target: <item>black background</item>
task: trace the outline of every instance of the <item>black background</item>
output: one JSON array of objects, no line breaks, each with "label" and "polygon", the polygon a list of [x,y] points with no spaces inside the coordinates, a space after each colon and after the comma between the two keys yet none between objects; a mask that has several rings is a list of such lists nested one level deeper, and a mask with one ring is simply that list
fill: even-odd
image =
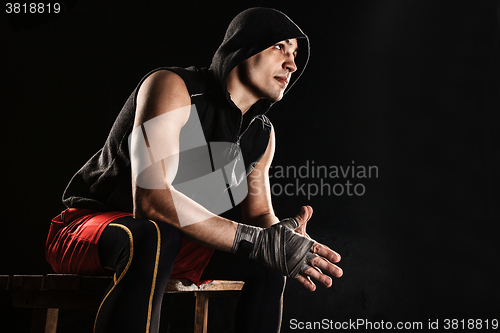
[{"label": "black background", "polygon": [[[71,176],[101,147],[117,113],[144,73],[161,66],[208,66],[230,20],[240,11],[253,6],[275,7],[289,15],[311,39],[311,60],[303,76],[293,88],[268,114],[276,130],[277,148],[273,165],[299,167],[308,163],[329,166],[378,166],[378,177],[348,180],[365,185],[366,192],[361,196],[351,195],[275,195],[273,203],[279,217],[295,215],[302,204],[310,204],[315,210],[308,227],[309,235],[341,253],[344,275],[329,290],[320,286],[311,294],[294,281],[288,283],[284,304],[283,332],[291,331],[290,320],[315,321],[325,318],[342,321],[364,318],[373,321],[424,321],[449,318],[464,319],[500,319],[498,268],[499,176],[498,33],[496,1],[325,1],[283,2],[241,1],[237,2],[151,1],[63,1],[60,14],[0,14],[0,46],[1,185],[0,274],[40,274],[52,272],[44,258],[44,242],[51,218],[64,208],[59,198]],[[167,298],[164,316],[172,318],[172,332],[191,329],[191,298]],[[2,332],[28,332],[30,313],[9,307],[5,294],[2,298]],[[213,300],[210,321],[213,332],[222,332],[231,325],[230,316],[234,300]],[[90,332],[93,314],[61,313],[60,332]],[[273,179],[273,184],[287,185],[296,179]],[[320,179],[299,179],[304,184],[319,184]],[[348,179],[324,179],[333,185]]]}]

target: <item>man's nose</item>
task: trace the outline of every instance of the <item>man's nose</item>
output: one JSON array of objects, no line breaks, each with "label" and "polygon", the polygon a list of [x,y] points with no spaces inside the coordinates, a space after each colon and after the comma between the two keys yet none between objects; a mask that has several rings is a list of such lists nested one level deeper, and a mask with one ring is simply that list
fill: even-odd
[{"label": "man's nose", "polygon": [[283,64],[283,68],[288,70],[291,73],[295,72],[297,69],[297,67],[295,63],[293,54],[289,54]]}]

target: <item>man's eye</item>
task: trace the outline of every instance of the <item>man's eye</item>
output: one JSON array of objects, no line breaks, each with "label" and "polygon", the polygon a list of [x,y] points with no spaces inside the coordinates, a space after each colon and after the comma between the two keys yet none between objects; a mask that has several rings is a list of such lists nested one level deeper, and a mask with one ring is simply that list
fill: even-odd
[{"label": "man's eye", "polygon": [[280,50],[281,50],[285,47],[281,44],[276,44],[274,47]]}]

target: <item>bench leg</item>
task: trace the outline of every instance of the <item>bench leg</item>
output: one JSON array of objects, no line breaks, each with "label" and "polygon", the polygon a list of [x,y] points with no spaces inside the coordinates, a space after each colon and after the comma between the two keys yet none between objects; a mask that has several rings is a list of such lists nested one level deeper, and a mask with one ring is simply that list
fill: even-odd
[{"label": "bench leg", "polygon": [[195,310],[195,316],[194,333],[207,333],[208,313],[208,305],[209,297],[207,293],[203,292],[195,292],[196,301]]},{"label": "bench leg", "polygon": [[56,333],[57,329],[58,315],[59,309],[53,308],[34,308],[33,311],[33,316],[31,329],[31,333]]}]

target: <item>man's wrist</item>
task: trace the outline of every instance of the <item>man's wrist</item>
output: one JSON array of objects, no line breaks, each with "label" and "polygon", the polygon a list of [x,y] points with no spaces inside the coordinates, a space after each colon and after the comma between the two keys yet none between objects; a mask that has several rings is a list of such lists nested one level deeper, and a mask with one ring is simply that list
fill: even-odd
[{"label": "man's wrist", "polygon": [[261,232],[262,232],[262,228],[248,225],[240,223],[237,229],[231,252],[244,257],[253,259],[255,251],[257,247]]},{"label": "man's wrist", "polygon": [[287,276],[292,277],[296,276],[307,267],[309,257],[306,257],[315,241],[294,232],[299,225],[297,219],[293,218],[286,218],[277,224],[265,229],[244,224],[239,224],[235,236],[231,252],[244,257],[256,260],[262,264],[272,268],[281,274]]}]

